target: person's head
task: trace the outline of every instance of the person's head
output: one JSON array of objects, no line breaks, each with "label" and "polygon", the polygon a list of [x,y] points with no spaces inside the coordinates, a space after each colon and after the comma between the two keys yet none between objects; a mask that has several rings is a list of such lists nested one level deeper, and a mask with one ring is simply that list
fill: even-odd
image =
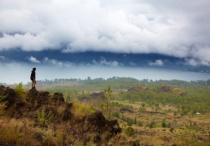
[{"label": "person's head", "polygon": [[33,71],[36,71],[36,68],[33,68]]}]

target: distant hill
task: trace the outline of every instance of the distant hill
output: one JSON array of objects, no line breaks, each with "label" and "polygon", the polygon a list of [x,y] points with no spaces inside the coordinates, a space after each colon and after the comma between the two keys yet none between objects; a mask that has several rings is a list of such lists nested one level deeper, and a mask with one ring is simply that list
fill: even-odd
[{"label": "distant hill", "polygon": [[80,99],[80,101],[86,103],[90,105],[97,105],[103,103],[105,100],[106,102],[106,99],[104,93],[105,92],[100,92],[98,93],[93,93],[88,96],[85,96]]}]

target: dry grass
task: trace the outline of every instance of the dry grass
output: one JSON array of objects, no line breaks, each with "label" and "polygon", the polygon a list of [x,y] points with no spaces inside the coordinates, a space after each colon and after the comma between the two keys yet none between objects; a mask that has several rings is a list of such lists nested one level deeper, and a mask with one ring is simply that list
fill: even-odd
[{"label": "dry grass", "polygon": [[76,119],[80,120],[89,115],[93,113],[94,113],[94,111],[92,107],[90,106],[88,106],[82,103],[76,102],[73,103],[72,113],[74,113],[74,115],[75,119]]},{"label": "dry grass", "polygon": [[0,144],[7,145],[14,145],[21,146],[40,145],[40,143],[36,140],[33,138],[35,131],[35,129],[33,129],[29,126],[31,125],[30,121],[26,119],[22,120],[10,119],[0,119]]},{"label": "dry grass", "polygon": [[4,102],[5,103],[0,103],[0,116],[4,115],[6,111],[5,112],[6,103]]}]

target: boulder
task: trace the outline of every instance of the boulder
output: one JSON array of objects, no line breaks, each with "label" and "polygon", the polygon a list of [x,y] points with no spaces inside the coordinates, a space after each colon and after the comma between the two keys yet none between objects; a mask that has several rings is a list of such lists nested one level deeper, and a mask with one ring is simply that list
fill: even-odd
[{"label": "boulder", "polygon": [[160,92],[164,92],[167,93],[171,92],[171,87],[169,86],[162,86],[159,90]]},{"label": "boulder", "polygon": [[37,97],[38,93],[38,92],[35,87],[32,87],[29,91],[28,96],[32,98],[33,98]]},{"label": "boulder", "polygon": [[51,99],[52,102],[56,104],[60,105],[60,104],[65,102],[65,100],[62,93],[54,93],[54,94]]},{"label": "boulder", "polygon": [[148,87],[144,87],[136,86],[137,87],[133,87],[127,90],[129,91],[126,92],[139,92],[148,91],[150,89]]},{"label": "boulder", "polygon": [[126,112],[131,113],[133,113],[133,111],[127,108],[121,108],[120,111],[122,113]]},{"label": "boulder", "polygon": [[7,102],[6,107],[7,105],[7,108],[11,107],[16,101],[17,97],[17,95],[15,91],[15,90],[12,89],[8,87],[0,86],[0,102]]},{"label": "boulder", "polygon": [[18,117],[16,118],[23,116],[23,115],[28,113],[31,109],[31,105],[27,102],[23,100],[18,97],[16,91],[8,87],[0,86],[0,102],[6,102],[6,106],[5,110],[9,109],[10,107],[10,116],[14,117]]},{"label": "boulder", "polygon": [[106,120],[102,113],[103,112],[98,111],[92,114],[87,117],[87,123],[89,124],[86,126],[90,128],[88,129],[94,132],[97,132],[102,133],[107,131],[109,132],[109,136],[113,136],[116,135],[116,134],[121,132],[121,128],[120,128],[118,123],[117,120],[114,120],[110,121]]},{"label": "boulder", "polygon": [[49,92],[44,91],[42,92],[38,92],[35,87],[33,87],[29,90],[28,97],[32,98],[31,99],[31,103],[35,106],[38,107],[42,107],[40,106],[45,105],[49,103],[49,101],[50,97]]}]

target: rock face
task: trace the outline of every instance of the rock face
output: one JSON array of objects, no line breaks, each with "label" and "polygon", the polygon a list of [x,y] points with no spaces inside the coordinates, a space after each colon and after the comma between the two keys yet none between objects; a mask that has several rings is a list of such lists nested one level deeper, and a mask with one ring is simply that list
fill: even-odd
[{"label": "rock face", "polygon": [[171,87],[169,86],[162,86],[159,90],[160,92],[164,92],[167,93],[171,92]]},{"label": "rock face", "polygon": [[120,111],[122,113],[126,112],[129,113],[135,113],[133,111],[127,108],[121,108]]},{"label": "rock face", "polygon": [[104,92],[100,92],[98,93],[93,93],[88,96],[83,97],[82,96],[81,101],[88,99],[88,100],[91,99],[96,99],[94,100],[100,99],[104,99],[105,97]]},{"label": "rock face", "polygon": [[90,105],[96,105],[97,103],[97,105],[104,102],[106,100],[105,97],[104,92],[101,92],[97,93],[93,93],[88,96],[83,97],[80,99],[81,101]]},{"label": "rock face", "polygon": [[35,87],[34,87],[30,89],[28,95],[29,97],[34,98],[38,95],[38,92]]},{"label": "rock face", "polygon": [[5,110],[10,109],[12,109],[10,113],[11,116],[16,117],[24,115],[24,112],[29,111],[31,109],[30,104],[25,101],[24,101],[18,97],[18,96],[14,89],[12,89],[8,87],[0,86],[0,102],[5,102]]},{"label": "rock face", "polygon": [[[106,120],[102,113],[98,111],[99,112],[96,112],[93,114],[87,117],[88,124],[89,126],[87,127],[91,127],[91,130],[95,131],[96,130],[98,132],[103,132],[108,130],[111,133],[109,134],[115,135],[120,132],[121,132],[121,128],[120,128],[118,123],[117,120],[110,121]],[[95,128],[92,128],[93,126]]]},{"label": "rock face", "polygon": [[1,100],[2,102],[7,101],[7,105],[8,107],[12,106],[15,102],[17,98],[16,92],[12,89],[7,87],[7,88],[3,86],[0,86],[0,92]]},{"label": "rock face", "polygon": [[59,105],[65,102],[64,98],[62,93],[54,93],[53,98],[52,96],[51,101],[55,102],[53,103],[58,103]]},{"label": "rock face", "polygon": [[127,90],[129,91],[126,92],[139,92],[148,91],[150,89],[148,87],[144,87],[136,86],[138,87],[133,87]]}]

